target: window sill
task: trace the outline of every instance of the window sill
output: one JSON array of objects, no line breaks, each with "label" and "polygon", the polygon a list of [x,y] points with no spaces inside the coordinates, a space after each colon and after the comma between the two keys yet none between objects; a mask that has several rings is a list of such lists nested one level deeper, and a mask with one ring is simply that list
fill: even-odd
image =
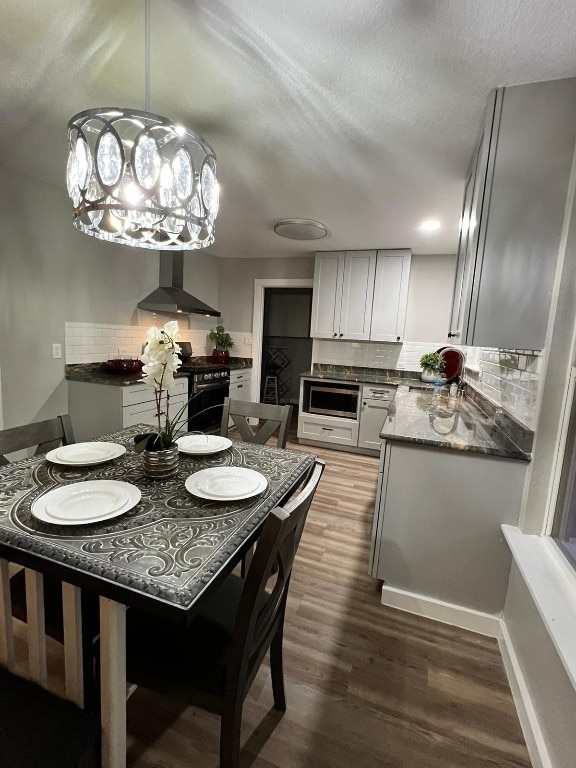
[{"label": "window sill", "polygon": [[516,526],[502,525],[502,530],[515,561],[522,574],[537,608],[571,682],[576,690],[576,645],[574,641],[574,628],[576,624],[576,571],[570,565],[555,543],[550,537],[524,534]]}]

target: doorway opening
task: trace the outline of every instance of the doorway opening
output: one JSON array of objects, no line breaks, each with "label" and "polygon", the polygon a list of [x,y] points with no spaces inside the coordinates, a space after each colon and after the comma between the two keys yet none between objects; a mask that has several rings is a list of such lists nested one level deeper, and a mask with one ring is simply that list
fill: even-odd
[{"label": "doorway opening", "polygon": [[310,336],[310,326],[312,295],[312,288],[265,288],[262,343],[260,401],[283,404],[297,404],[299,400],[300,374],[310,370],[312,357],[312,340]]},{"label": "doorway opening", "polygon": [[313,279],[264,279],[255,281],[253,330],[253,389],[254,397],[258,393],[262,402],[297,405],[299,401],[300,375],[310,370],[312,362],[312,340],[310,336],[310,326]]}]

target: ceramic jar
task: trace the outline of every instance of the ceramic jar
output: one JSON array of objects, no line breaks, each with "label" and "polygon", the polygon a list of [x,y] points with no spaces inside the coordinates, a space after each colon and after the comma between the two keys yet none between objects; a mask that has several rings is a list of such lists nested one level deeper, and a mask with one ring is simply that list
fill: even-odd
[{"label": "ceramic jar", "polygon": [[161,480],[168,479],[176,475],[178,471],[179,461],[178,446],[174,445],[170,448],[158,451],[152,451],[144,450],[142,454],[143,467],[143,471],[147,478]]}]

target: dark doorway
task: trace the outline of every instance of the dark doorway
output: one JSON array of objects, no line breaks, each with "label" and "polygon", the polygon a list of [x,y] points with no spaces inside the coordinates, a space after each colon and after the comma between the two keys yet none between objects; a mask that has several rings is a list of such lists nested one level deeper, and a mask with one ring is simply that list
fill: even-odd
[{"label": "dark doorway", "polygon": [[312,357],[312,341],[310,331],[312,288],[265,288],[264,293],[263,333],[262,340],[261,401],[285,404],[297,404],[299,400],[300,375],[310,370]]}]

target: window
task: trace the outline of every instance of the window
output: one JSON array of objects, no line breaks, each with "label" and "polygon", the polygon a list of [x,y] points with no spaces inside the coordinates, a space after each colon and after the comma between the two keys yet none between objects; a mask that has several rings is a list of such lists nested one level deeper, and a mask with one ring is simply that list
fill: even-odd
[{"label": "window", "polygon": [[572,565],[576,568],[576,396],[573,396],[572,408],[561,474],[558,498],[552,534],[553,537]]}]

